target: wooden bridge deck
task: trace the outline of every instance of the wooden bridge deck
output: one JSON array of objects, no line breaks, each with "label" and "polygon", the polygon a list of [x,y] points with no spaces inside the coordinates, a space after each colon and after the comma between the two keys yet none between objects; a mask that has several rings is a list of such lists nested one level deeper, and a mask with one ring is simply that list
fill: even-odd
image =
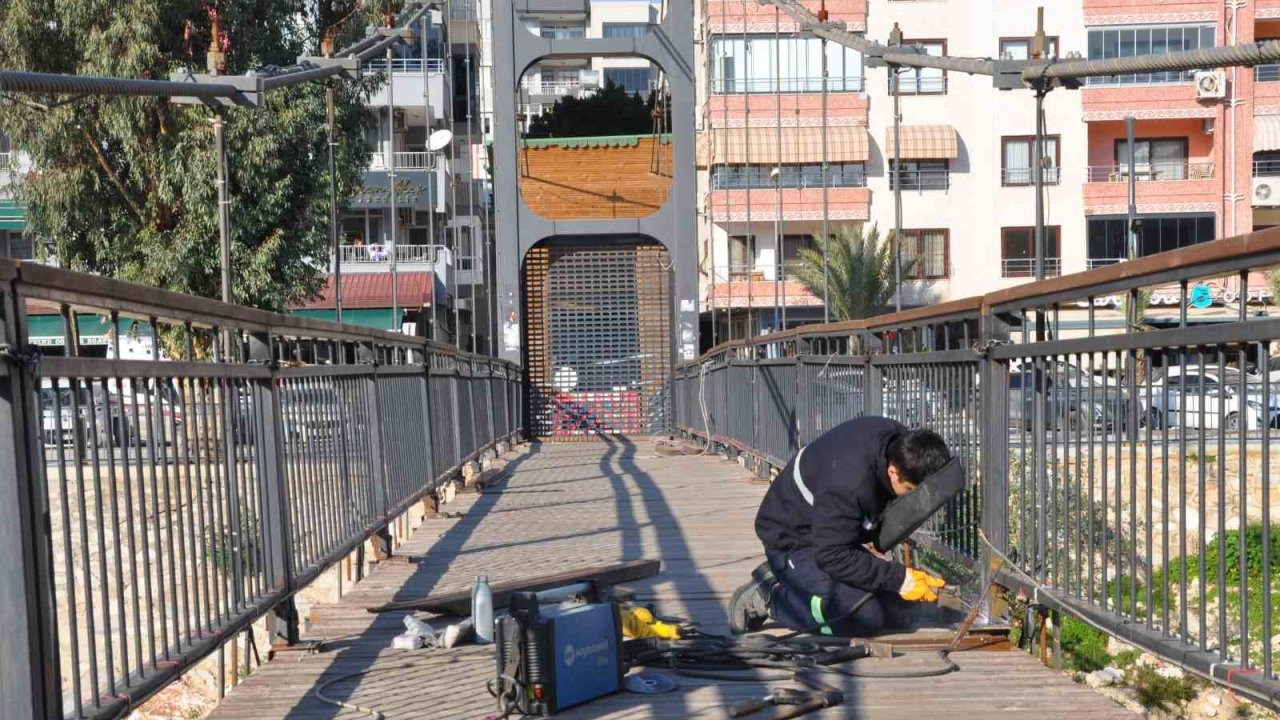
[{"label": "wooden bridge deck", "polygon": [[[631,584],[664,613],[691,617],[711,631],[724,632],[728,597],[757,561],[761,552],[750,522],[765,486],[754,484],[736,464],[703,457],[657,458],[648,442],[532,445],[509,460],[510,479],[480,495],[464,495],[449,508],[467,512],[463,519],[427,519],[400,553],[423,556],[419,563],[385,563],[336,604],[316,608],[307,637],[324,639],[327,651],[304,657],[281,656],[258,670],[224,699],[212,718],[350,719],[377,717],[375,713],[340,708],[317,699],[315,689],[325,682],[327,695],[393,718],[487,718],[496,711],[484,684],[493,672],[493,648],[471,646],[449,650],[396,651],[389,648],[392,637],[403,630],[401,614],[369,615],[365,606],[470,586],[479,573],[498,581],[630,559],[660,557],[663,571],[651,580]],[[1046,669],[1020,652],[974,652],[955,655],[962,671],[927,680],[848,680],[846,705],[812,717],[899,718],[1035,717],[1039,720],[1122,718],[1132,715],[1101,696]],[[764,693],[765,684],[719,683],[681,678],[679,691],[664,695],[619,694],[563,713],[562,718],[724,718],[728,704]],[[894,663],[936,663],[931,653],[909,653]]]}]

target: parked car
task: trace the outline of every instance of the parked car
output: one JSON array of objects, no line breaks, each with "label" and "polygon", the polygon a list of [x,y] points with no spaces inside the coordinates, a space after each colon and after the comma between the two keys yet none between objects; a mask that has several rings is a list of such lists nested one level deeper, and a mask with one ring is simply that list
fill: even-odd
[{"label": "parked car", "polygon": [[285,440],[305,442],[313,440],[328,440],[336,437],[339,424],[342,420],[336,390],[330,385],[314,385],[306,386],[288,385],[280,390],[281,417]]},{"label": "parked car", "polygon": [[1051,363],[1038,372],[1030,366],[1019,367],[1009,374],[1009,414],[1011,427],[1029,428],[1034,419],[1036,390],[1044,392],[1047,403],[1046,430],[1065,430],[1082,427],[1105,432],[1119,432],[1128,427],[1131,408],[1127,394],[1114,384],[1104,383],[1100,377],[1080,367],[1066,363]]},{"label": "parked car", "polygon": [[[1280,393],[1273,392],[1264,398],[1262,377],[1255,375],[1243,375],[1233,367],[1222,371],[1215,367],[1171,367],[1159,378],[1153,381],[1151,393],[1151,407],[1147,414],[1154,428],[1184,427],[1203,429],[1224,429],[1228,431],[1249,430],[1280,427]],[[1244,383],[1243,398],[1240,387],[1242,379]]]}]

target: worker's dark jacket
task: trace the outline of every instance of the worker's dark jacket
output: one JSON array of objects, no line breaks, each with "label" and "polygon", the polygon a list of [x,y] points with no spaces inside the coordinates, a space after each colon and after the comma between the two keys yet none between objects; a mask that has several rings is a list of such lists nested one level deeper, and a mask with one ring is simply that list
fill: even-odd
[{"label": "worker's dark jacket", "polygon": [[812,546],[819,568],[837,582],[874,592],[898,592],[904,580],[905,567],[875,557],[862,546],[873,540],[881,514],[894,496],[887,474],[886,450],[891,440],[908,429],[888,418],[868,417],[844,422],[805,446],[772,483],[756,516],[755,531],[769,553],[793,553]]}]

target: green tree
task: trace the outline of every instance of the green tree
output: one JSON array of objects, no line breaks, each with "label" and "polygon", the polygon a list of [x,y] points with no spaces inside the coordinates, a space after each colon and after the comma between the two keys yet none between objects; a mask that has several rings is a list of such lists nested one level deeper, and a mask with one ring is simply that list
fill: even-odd
[{"label": "green tree", "polygon": [[646,100],[638,93],[632,93],[613,83],[607,83],[602,90],[582,98],[566,96],[557,101],[551,110],[533,119],[526,136],[530,138],[558,138],[648,134],[653,132],[653,111],[657,95],[651,93]]},{"label": "green tree", "polygon": [[[0,105],[0,124],[38,168],[18,183],[17,195],[28,203],[31,233],[52,242],[63,265],[182,292],[218,298],[220,281],[212,110],[204,106],[174,105],[166,98],[86,97],[59,104],[60,98],[17,99]],[[215,8],[225,37],[229,75],[269,65],[288,66],[300,55],[318,54],[324,29],[359,6],[356,0],[6,0],[0,3],[0,68],[93,76],[164,79],[183,67],[203,73]],[[269,94],[264,107],[226,110],[235,301],[274,310],[320,289],[330,233],[324,87],[310,84]],[[364,137],[364,107],[371,84],[338,83],[336,87],[339,198],[347,198],[358,188],[371,151]],[[356,16],[337,37],[338,46],[364,30],[364,18]]]},{"label": "green tree", "polygon": [[[873,225],[869,230],[847,225],[836,228],[830,238],[825,238],[819,233],[814,234],[816,248],[804,248],[800,254],[800,265],[792,274],[811,293],[820,298],[824,296],[824,259],[828,269],[830,311],[834,319],[845,320],[866,318],[883,312],[890,303],[895,291],[894,245],[892,232],[882,241],[878,228]],[[904,277],[909,273],[915,261],[904,260],[902,270]]]}]

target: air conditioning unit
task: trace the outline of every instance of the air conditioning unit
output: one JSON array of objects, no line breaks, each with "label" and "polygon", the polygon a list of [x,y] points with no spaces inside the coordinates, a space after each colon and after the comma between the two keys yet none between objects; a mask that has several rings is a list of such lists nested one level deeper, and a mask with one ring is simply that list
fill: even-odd
[{"label": "air conditioning unit", "polygon": [[1226,76],[1224,71],[1219,70],[1203,71],[1195,73],[1194,77],[1198,99],[1221,99],[1226,97]]},{"label": "air conditioning unit", "polygon": [[1280,207],[1280,177],[1253,178],[1253,197],[1252,206],[1257,207]]}]

